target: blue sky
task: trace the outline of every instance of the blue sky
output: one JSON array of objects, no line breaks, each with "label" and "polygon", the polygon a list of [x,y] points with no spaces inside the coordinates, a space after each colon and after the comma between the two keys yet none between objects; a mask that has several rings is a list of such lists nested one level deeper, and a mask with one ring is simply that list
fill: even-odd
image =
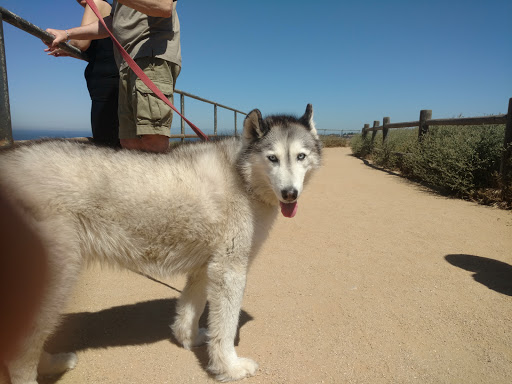
[{"label": "blue sky", "polygon": [[[178,11],[181,25],[183,66],[176,88],[247,112],[257,107],[265,114],[281,113],[302,114],[307,103],[313,103],[317,128],[358,130],[365,124],[389,115],[392,122],[417,120],[420,109],[432,109],[434,118],[507,113],[508,98],[512,97],[512,1],[508,0],[350,1],[317,1],[287,0],[231,1],[178,0]],[[45,129],[88,130],[90,103],[83,74],[86,63],[75,59],[49,57],[43,51],[45,47],[38,39],[4,23],[4,31],[13,129]],[[0,5],[42,28],[69,28],[80,24],[83,9],[73,0],[0,0]],[[208,134],[213,126],[213,107],[187,99],[186,116]],[[219,112],[219,127],[233,127],[233,112]],[[173,127],[179,124],[176,118]]]}]

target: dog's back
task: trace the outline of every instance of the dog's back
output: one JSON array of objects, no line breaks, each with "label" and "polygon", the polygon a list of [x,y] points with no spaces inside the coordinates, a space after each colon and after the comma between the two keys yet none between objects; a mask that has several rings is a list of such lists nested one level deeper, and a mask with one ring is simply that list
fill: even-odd
[{"label": "dog's back", "polygon": [[[75,228],[83,256],[88,259],[98,259],[145,272],[160,275],[159,265],[165,269],[165,274],[189,270],[196,251],[209,247],[224,237],[229,216],[228,211],[236,207],[245,213],[249,219],[248,200],[234,163],[240,149],[240,142],[235,140],[207,144],[184,145],[163,156],[135,151],[117,151],[74,142],[51,141],[24,147],[3,154],[0,163],[0,179],[18,205],[39,223],[58,217],[68,222],[68,228]],[[174,263],[175,249],[188,254],[187,262]],[[168,270],[173,264],[175,271]]]}]

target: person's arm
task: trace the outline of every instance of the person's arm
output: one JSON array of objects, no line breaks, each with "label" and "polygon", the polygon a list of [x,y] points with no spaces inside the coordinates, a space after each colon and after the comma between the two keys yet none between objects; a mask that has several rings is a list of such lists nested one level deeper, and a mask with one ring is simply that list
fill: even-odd
[{"label": "person's arm", "polygon": [[[86,5],[82,19],[81,26],[85,26],[99,20],[95,14],[89,6],[90,5]],[[111,6],[106,2],[102,0],[94,0],[95,5],[97,6],[100,13],[102,17],[106,17],[110,15],[111,11]],[[88,49],[91,43],[91,40],[83,40],[73,39],[69,41],[69,44],[76,47],[82,51],[84,51]]]},{"label": "person's arm", "polygon": [[[83,16],[81,26],[86,26],[90,24],[99,21],[95,14],[89,6],[90,5],[86,5]],[[81,40],[77,39],[71,39],[68,43],[82,51],[86,51],[89,47],[91,43],[91,39],[85,39]],[[94,0],[94,1],[100,12],[103,17],[106,17],[110,15],[111,7],[108,3],[102,0]],[[50,46],[44,51],[49,53],[47,54],[57,57],[70,57],[70,54],[60,48],[48,45]],[[58,30],[48,29],[47,28],[47,32],[54,34],[56,37],[59,32]],[[65,37],[68,38],[69,34],[69,29]]]},{"label": "person's arm", "polygon": [[[56,50],[59,43],[65,42],[70,39],[81,40],[93,40],[98,39],[105,38],[109,36],[108,32],[98,20],[87,25],[82,26],[69,29],[65,30],[58,30],[49,28],[45,30],[51,34],[55,36],[55,38],[50,46],[50,50]],[[111,16],[108,16],[103,19],[110,30],[112,27],[112,20]]]},{"label": "person's arm", "polygon": [[168,18],[172,16],[173,6],[173,0],[118,0],[118,3],[120,3],[136,10],[149,16],[160,17]]}]

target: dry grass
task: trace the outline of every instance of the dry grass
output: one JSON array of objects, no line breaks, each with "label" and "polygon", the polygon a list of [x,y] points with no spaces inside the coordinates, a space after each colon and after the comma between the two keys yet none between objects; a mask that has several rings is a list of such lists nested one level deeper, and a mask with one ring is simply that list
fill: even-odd
[{"label": "dry grass", "polygon": [[325,148],[334,147],[345,147],[349,146],[350,139],[349,141],[349,139],[345,137],[335,136],[320,136],[320,138]]}]

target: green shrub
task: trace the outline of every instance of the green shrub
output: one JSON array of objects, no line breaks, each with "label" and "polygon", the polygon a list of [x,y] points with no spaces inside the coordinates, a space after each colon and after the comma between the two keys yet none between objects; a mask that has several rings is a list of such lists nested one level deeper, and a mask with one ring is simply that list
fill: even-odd
[{"label": "green shrub", "polygon": [[411,148],[411,156],[407,156],[404,160],[408,169],[412,170],[412,175],[432,185],[462,196],[467,196],[477,189],[491,186],[499,169],[502,145],[504,136],[504,130],[494,126],[486,126],[476,127],[432,127],[422,141]]},{"label": "green shrub", "polygon": [[399,170],[404,172],[404,168],[403,158],[404,154],[410,153],[412,149],[417,143],[417,129],[408,129],[402,130],[390,130],[384,143],[382,141],[382,132],[377,133],[373,147],[372,160],[378,165],[393,170]]},{"label": "green shrub", "polygon": [[475,198],[490,204],[492,200],[504,200],[512,204],[510,193],[512,186],[504,184],[504,179],[499,177],[499,172],[504,136],[504,126],[500,125],[488,126],[462,126],[430,127],[428,134],[419,142],[417,136],[418,129],[410,129],[390,130],[386,142],[382,144],[382,131],[377,134],[372,144],[370,132],[364,140],[360,134],[351,140],[351,145],[354,155],[370,159],[376,164],[388,169],[398,170],[405,176],[423,181],[437,188],[464,198]]},{"label": "green shrub", "polygon": [[371,134],[368,134],[364,139],[361,133],[352,137],[350,141],[350,145],[353,153],[355,156],[364,158],[370,155],[372,151],[373,147],[371,140]]}]

